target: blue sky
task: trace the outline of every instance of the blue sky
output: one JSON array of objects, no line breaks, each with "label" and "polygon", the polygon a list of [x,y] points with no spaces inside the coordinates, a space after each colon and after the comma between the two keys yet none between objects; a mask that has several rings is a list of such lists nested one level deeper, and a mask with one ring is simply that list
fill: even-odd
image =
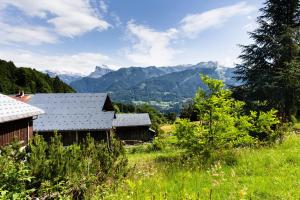
[{"label": "blue sky", "polygon": [[93,70],[95,66],[104,64],[114,68],[133,66],[168,66],[182,64],[193,64],[203,61],[216,61],[227,67],[231,67],[238,62],[237,57],[241,51],[237,44],[247,44],[251,42],[246,32],[255,30],[256,25],[255,21],[258,14],[258,10],[262,5],[262,0],[248,0],[243,1],[235,0],[156,0],[147,1],[137,0],[43,0],[36,1],[28,0],[0,0],[0,58],[14,61],[17,66],[24,66],[33,67],[42,70],[46,69],[87,74]]}]

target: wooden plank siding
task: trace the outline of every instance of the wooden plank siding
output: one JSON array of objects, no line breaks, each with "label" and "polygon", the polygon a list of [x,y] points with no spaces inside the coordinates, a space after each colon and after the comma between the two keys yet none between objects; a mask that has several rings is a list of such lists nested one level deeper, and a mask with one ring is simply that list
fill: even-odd
[{"label": "wooden plank siding", "polygon": [[144,141],[151,141],[154,137],[154,132],[153,134],[150,130],[149,132],[149,126],[139,126],[135,127],[131,126],[133,127],[117,127],[116,130],[116,134],[119,139],[122,140],[126,141],[127,140],[134,140],[146,142]]},{"label": "wooden plank siding", "polygon": [[22,119],[8,122],[2,123],[0,125],[0,146],[4,146],[9,144],[15,140],[17,140],[25,144],[27,144],[29,139],[31,138],[33,134],[32,122],[32,118],[25,118],[27,119]]}]

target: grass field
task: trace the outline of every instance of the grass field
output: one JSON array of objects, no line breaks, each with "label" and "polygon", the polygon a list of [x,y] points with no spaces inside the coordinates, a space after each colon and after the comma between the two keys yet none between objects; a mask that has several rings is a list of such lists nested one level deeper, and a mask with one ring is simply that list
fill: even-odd
[{"label": "grass field", "polygon": [[129,154],[129,162],[134,168],[128,178],[121,183],[118,188],[108,193],[105,199],[223,199],[285,199],[300,199],[300,136],[293,135],[286,138],[283,144],[268,148],[252,149],[240,149],[236,151],[236,161],[230,165],[218,162],[209,167],[203,167],[195,162],[182,161],[180,158],[181,151],[171,151]]},{"label": "grass field", "polygon": [[299,122],[294,124],[294,128],[300,130],[300,123]]}]

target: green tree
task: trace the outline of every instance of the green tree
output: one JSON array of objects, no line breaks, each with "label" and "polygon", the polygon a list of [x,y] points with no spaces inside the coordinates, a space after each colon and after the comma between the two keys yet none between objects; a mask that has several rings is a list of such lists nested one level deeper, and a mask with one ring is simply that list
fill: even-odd
[{"label": "green tree", "polygon": [[174,112],[169,112],[164,114],[165,118],[170,122],[168,123],[174,123],[177,117],[177,114]]},{"label": "green tree", "polygon": [[207,90],[199,89],[196,94],[194,100],[195,107],[198,111],[198,122],[191,122],[187,119],[177,120],[175,135],[177,136],[180,145],[195,153],[201,154],[208,158],[216,151],[222,151],[226,149],[231,149],[235,147],[248,146],[260,141],[264,142],[269,141],[273,142],[277,141],[279,135],[276,130],[276,126],[279,122],[276,118],[276,112],[273,110],[266,112],[251,112],[251,116],[244,113],[244,102],[236,100],[232,98],[232,92],[228,89],[226,89],[222,81],[213,79],[207,76],[201,75],[201,79],[207,87]]},{"label": "green tree", "polygon": [[208,90],[199,89],[196,94],[194,99],[195,105],[198,111],[198,117],[201,122],[204,123],[207,131],[206,136],[208,145],[213,149],[236,146],[250,142],[251,142],[251,138],[248,134],[248,129],[252,126],[248,122],[248,117],[243,115],[243,110],[244,102],[235,100],[231,96],[232,92],[228,89],[224,89],[225,86],[221,80],[216,80],[206,76],[201,75],[201,79],[207,86]]},{"label": "green tree", "polygon": [[236,71],[237,79],[242,81],[243,84],[235,89],[235,96],[239,97],[248,102],[261,101],[267,101],[266,108],[276,108],[284,120],[287,120],[296,113],[299,106],[300,90],[300,86],[299,82],[300,78],[300,19],[300,5],[299,0],[268,0],[264,3],[264,7],[259,10],[263,14],[257,18],[259,26],[256,30],[250,33],[250,37],[254,40],[253,44],[242,46],[242,53],[240,56],[242,63],[238,65]]}]

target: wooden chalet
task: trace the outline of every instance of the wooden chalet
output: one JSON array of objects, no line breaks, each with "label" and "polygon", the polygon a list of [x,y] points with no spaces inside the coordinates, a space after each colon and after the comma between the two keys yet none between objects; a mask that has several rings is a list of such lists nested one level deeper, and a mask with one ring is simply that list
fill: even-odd
[{"label": "wooden chalet", "polygon": [[127,143],[134,143],[139,141],[143,142],[147,141],[151,141],[154,137],[155,136],[155,132],[154,131],[150,129],[151,123],[151,121],[148,113],[131,113],[125,114],[116,114],[116,116],[113,122],[113,127],[115,128],[115,132],[117,136],[119,139],[124,141]]},{"label": "wooden chalet", "polygon": [[127,141],[131,140],[142,141],[147,141],[152,140],[154,136],[154,132],[150,130],[151,122],[148,113],[136,114],[115,114],[112,103],[107,93],[51,93],[47,94],[37,94],[33,95],[27,100],[29,104],[36,106],[44,110],[46,113],[33,122],[33,127],[34,133],[40,134],[49,142],[55,131],[62,135],[62,139],[64,146],[83,141],[88,133],[97,141],[102,140],[109,141],[111,134],[116,133],[116,135],[119,139]]},{"label": "wooden chalet", "polygon": [[9,144],[15,140],[19,141],[23,144],[26,145],[29,141],[33,134],[33,120],[37,118],[37,116],[44,113],[44,111],[40,109],[20,101],[18,101],[8,96],[0,94],[0,147],[4,146]]},{"label": "wooden chalet", "polygon": [[88,133],[96,140],[109,140],[112,130],[112,123],[114,116],[114,112],[112,103],[109,97],[106,93],[50,93],[48,94],[38,94],[32,95],[28,102],[30,104],[45,110],[45,114],[34,121],[33,128],[34,132],[40,134],[48,141],[55,131],[62,135],[62,141],[64,145],[69,145],[78,142],[83,141]]}]

